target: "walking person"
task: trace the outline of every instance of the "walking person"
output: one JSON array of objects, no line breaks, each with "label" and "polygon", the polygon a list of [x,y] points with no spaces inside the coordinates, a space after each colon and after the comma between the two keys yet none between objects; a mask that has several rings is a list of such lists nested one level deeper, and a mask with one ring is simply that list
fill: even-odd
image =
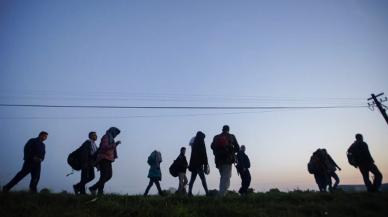
[{"label": "walking person", "polygon": [[154,150],[150,155],[148,158],[147,162],[150,166],[149,173],[148,172],[149,183],[145,191],[144,196],[147,196],[149,191],[153,184],[155,184],[157,188],[158,192],[160,196],[163,196],[163,193],[160,186],[160,182],[162,177],[160,166],[160,164],[162,161],[162,156],[160,152],[156,150]]},{"label": "walking person", "polygon": [[312,155],[309,162],[307,166],[309,173],[314,175],[315,180],[318,186],[320,192],[325,192],[327,191],[327,187],[329,184],[329,177],[327,164],[325,162],[325,157],[323,154],[322,149],[317,149]]},{"label": "walking person", "polygon": [[[340,181],[340,180],[337,174],[336,173],[337,167],[340,172],[341,170],[341,169],[327,152],[326,149],[321,149],[323,156],[325,160],[326,166],[327,167],[329,191],[332,192],[338,189],[337,188],[337,187]],[[332,181],[332,177],[335,181],[334,186],[332,182]]]},{"label": "walking person", "polygon": [[206,180],[205,175],[205,171],[209,169],[208,160],[207,156],[205,143],[204,138],[205,140],[205,135],[202,131],[198,131],[196,135],[192,140],[190,144],[191,146],[191,154],[189,166],[188,168],[191,173],[191,176],[189,184],[189,190],[188,195],[192,197],[192,191],[193,185],[196,179],[196,178],[198,174],[201,180],[202,184],[202,185],[205,191],[206,195],[208,195],[208,189]]},{"label": "walking person", "polygon": [[[363,177],[364,182],[368,192],[375,192],[379,191],[382,182],[382,178],[383,178],[381,173],[375,164],[373,159],[369,151],[367,143],[365,143],[361,134],[356,134],[355,136],[356,140],[349,148],[347,152],[348,159],[351,165],[358,167]],[[375,176],[372,183],[369,177],[369,173],[371,173]]]},{"label": "walking person", "polygon": [[212,142],[211,147],[215,156],[215,160],[216,166],[219,169],[220,175],[219,195],[223,196],[225,195],[230,185],[230,180],[232,173],[232,165],[235,161],[236,156],[234,155],[240,150],[239,145],[234,135],[229,133],[229,125],[224,125],[222,129],[222,133],[214,137]]},{"label": "walking person", "polygon": [[185,186],[187,185],[188,181],[186,176],[186,172],[188,165],[188,163],[185,155],[186,149],[187,148],[183,147],[180,150],[180,154],[175,161],[179,180],[179,184],[177,193],[185,195],[186,194],[186,190]]},{"label": "walking person", "polygon": [[243,144],[240,148],[240,150],[237,155],[237,170],[240,175],[241,179],[241,189],[240,187],[239,192],[241,195],[245,195],[248,193],[248,189],[251,181],[251,175],[249,170],[250,166],[250,161],[248,157],[245,153],[246,148],[245,147]]},{"label": "walking person", "polygon": [[40,132],[38,137],[34,138],[28,140],[24,147],[24,162],[22,168],[9,183],[3,186],[3,192],[8,192],[27,175],[31,173],[31,178],[29,188],[30,192],[35,193],[37,192],[37,186],[40,178],[41,168],[41,164],[45,157],[45,145],[43,142],[48,138],[48,133],[44,131]]},{"label": "walking person", "polygon": [[85,185],[91,181],[95,178],[94,166],[96,159],[97,146],[96,145],[97,136],[96,132],[90,132],[88,136],[90,138],[87,140],[81,145],[80,150],[80,154],[79,156],[81,164],[81,178],[80,182],[74,185],[73,186],[73,187],[75,194],[86,194],[85,187]]},{"label": "walking person", "polygon": [[104,189],[105,183],[111,179],[112,175],[112,164],[117,157],[117,147],[122,141],[115,141],[116,135],[120,134],[120,130],[116,127],[112,127],[107,130],[105,135],[101,139],[100,145],[97,154],[97,158],[96,163],[100,171],[100,176],[99,181],[89,188],[90,192],[95,195],[98,189],[98,195],[102,195],[104,193]]}]

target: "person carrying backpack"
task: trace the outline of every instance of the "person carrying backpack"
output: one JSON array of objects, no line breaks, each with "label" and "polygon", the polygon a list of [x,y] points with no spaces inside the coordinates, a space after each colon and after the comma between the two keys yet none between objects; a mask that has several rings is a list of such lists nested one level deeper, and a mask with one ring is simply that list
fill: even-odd
[{"label": "person carrying backpack", "polygon": [[183,146],[180,150],[180,154],[174,162],[174,163],[176,166],[176,171],[178,175],[179,179],[179,184],[178,188],[177,193],[182,194],[186,194],[186,190],[185,186],[187,185],[188,181],[186,176],[186,172],[188,165],[188,164],[187,160],[185,156],[186,148],[184,147]]},{"label": "person carrying backpack", "polygon": [[75,194],[86,194],[85,187],[85,185],[91,181],[95,178],[94,167],[97,148],[95,141],[97,140],[97,136],[96,132],[90,132],[88,136],[90,138],[87,140],[81,145],[79,155],[81,166],[81,178],[80,182],[74,185],[73,186],[73,187]]},{"label": "person carrying backpack", "polygon": [[160,164],[162,161],[162,156],[160,152],[156,150],[154,150],[150,155],[148,158],[147,162],[150,166],[149,173],[148,172],[149,183],[145,191],[144,196],[147,196],[150,189],[155,182],[156,187],[160,196],[163,196],[163,193],[160,186],[160,182],[162,177],[160,166]]},{"label": "person carrying backpack", "polygon": [[92,195],[95,195],[98,189],[98,195],[102,195],[104,193],[104,189],[105,183],[111,179],[112,175],[112,164],[117,157],[117,147],[122,141],[115,141],[116,135],[120,134],[120,130],[116,127],[112,127],[107,130],[105,135],[101,139],[100,145],[97,154],[97,158],[96,163],[100,171],[100,176],[99,181],[89,188]]},{"label": "person carrying backpack", "polygon": [[[329,191],[332,192],[336,190],[340,180],[337,174],[336,173],[337,167],[340,172],[341,170],[341,169],[327,152],[326,149],[321,149],[322,153],[328,172],[328,179]],[[334,178],[335,182],[333,186],[332,182],[332,178]]]},{"label": "person carrying backpack", "polygon": [[237,155],[237,167],[236,165],[237,170],[240,175],[241,179],[241,189],[240,187],[239,192],[241,195],[245,195],[248,193],[248,189],[251,181],[251,175],[249,171],[250,165],[250,161],[248,157],[245,153],[246,148],[245,147],[243,144],[240,148],[240,150]]},{"label": "person carrying backpack", "polygon": [[318,186],[320,192],[326,192],[327,187],[329,184],[329,179],[328,170],[322,150],[323,149],[317,149],[312,155],[308,164],[308,169],[309,173],[314,175],[315,180]]},{"label": "person carrying backpack", "polygon": [[207,155],[206,151],[205,140],[204,142],[205,136],[204,132],[198,131],[195,137],[190,141],[191,151],[190,161],[189,166],[188,168],[191,173],[191,176],[189,184],[189,190],[188,195],[192,197],[192,191],[193,185],[196,179],[196,178],[198,174],[201,180],[202,184],[202,185],[205,191],[206,195],[208,195],[208,191],[207,184],[205,176],[205,169],[209,168]]},{"label": "person carrying backpack", "polygon": [[[361,134],[356,134],[355,136],[356,140],[349,148],[347,152],[348,159],[350,164],[357,168],[358,167],[363,177],[364,182],[368,192],[378,192],[380,188],[382,182],[382,178],[383,178],[381,173],[375,164],[373,159],[369,151],[367,143],[365,143]],[[369,178],[369,173],[372,173],[374,176],[373,184]]]},{"label": "person carrying backpack", "polygon": [[12,180],[3,187],[3,192],[8,192],[27,175],[31,173],[31,178],[29,188],[30,192],[35,193],[37,192],[37,186],[40,178],[41,168],[41,164],[45,157],[45,145],[43,142],[48,138],[48,133],[42,130],[37,138],[33,138],[28,140],[24,147],[24,162],[22,168],[15,176]]},{"label": "person carrying backpack", "polygon": [[220,175],[219,195],[223,196],[225,195],[230,185],[230,181],[232,169],[232,165],[235,161],[236,156],[235,155],[240,149],[239,145],[234,135],[229,133],[229,125],[224,125],[222,129],[222,133],[214,137],[212,142],[211,147],[215,156],[215,160],[216,166],[219,169]]}]

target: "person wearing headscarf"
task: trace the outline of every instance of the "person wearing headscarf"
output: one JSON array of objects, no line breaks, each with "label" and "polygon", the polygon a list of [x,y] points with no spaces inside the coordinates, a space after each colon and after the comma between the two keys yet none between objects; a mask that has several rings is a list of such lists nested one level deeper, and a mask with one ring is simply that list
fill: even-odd
[{"label": "person wearing headscarf", "polygon": [[205,143],[204,138],[205,140],[205,135],[202,131],[198,131],[195,137],[190,141],[191,149],[191,154],[189,166],[188,168],[191,173],[191,176],[189,184],[189,191],[188,195],[192,197],[192,191],[193,185],[196,179],[196,178],[198,174],[201,180],[202,184],[202,185],[205,191],[206,195],[208,194],[208,189],[205,176],[205,170],[210,167],[208,165],[208,160],[207,156]]},{"label": "person wearing headscarf", "polygon": [[147,162],[150,166],[149,173],[148,172],[149,183],[145,191],[144,196],[147,196],[150,189],[155,182],[156,187],[160,196],[163,196],[163,193],[160,186],[160,182],[162,177],[160,166],[160,164],[162,161],[162,157],[160,152],[156,150],[154,150],[150,155],[148,158]]},{"label": "person wearing headscarf", "polygon": [[105,183],[111,179],[112,175],[112,163],[117,157],[117,147],[122,141],[115,141],[115,137],[121,132],[117,127],[112,127],[107,130],[105,135],[101,139],[100,145],[97,154],[97,158],[96,163],[99,168],[100,172],[100,178],[98,182],[89,188],[90,192],[95,196],[97,189],[100,196],[104,193],[104,189]]}]

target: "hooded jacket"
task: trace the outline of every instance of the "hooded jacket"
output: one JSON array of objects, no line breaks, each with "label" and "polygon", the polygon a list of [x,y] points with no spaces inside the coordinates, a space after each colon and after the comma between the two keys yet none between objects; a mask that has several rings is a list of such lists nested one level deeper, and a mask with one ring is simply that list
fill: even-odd
[{"label": "hooded jacket", "polygon": [[149,172],[148,174],[148,178],[153,178],[159,180],[161,180],[162,175],[161,172],[160,168],[160,164],[162,161],[162,157],[160,152],[156,150],[151,153],[151,154],[148,158],[147,162],[150,166]]}]

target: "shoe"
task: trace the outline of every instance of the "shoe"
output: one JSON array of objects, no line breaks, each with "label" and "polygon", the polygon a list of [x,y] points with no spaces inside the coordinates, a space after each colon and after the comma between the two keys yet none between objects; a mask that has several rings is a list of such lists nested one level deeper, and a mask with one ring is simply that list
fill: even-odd
[{"label": "shoe", "polygon": [[89,191],[90,191],[92,196],[96,196],[96,190],[91,188],[92,187],[89,187]]}]

